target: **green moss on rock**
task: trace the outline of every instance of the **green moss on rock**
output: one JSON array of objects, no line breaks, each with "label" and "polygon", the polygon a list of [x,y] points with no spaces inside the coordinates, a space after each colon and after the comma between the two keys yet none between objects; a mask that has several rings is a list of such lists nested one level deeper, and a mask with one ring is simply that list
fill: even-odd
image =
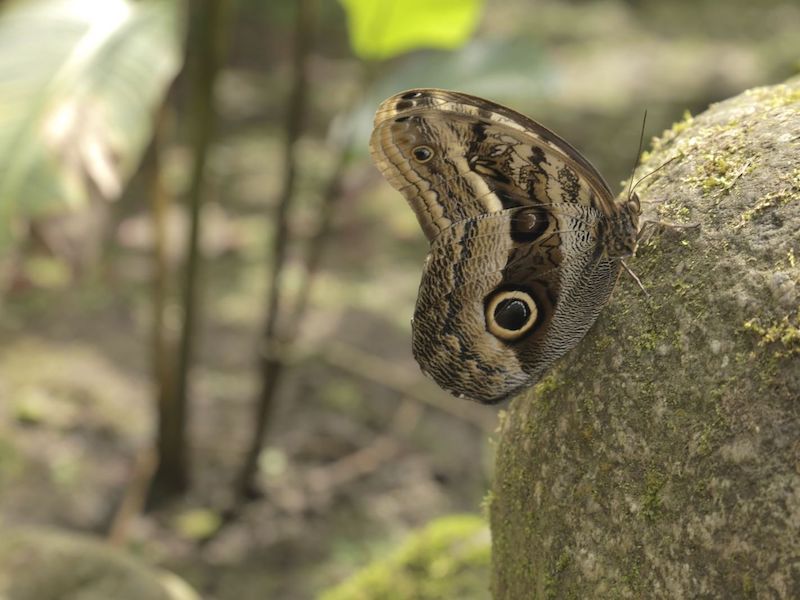
[{"label": "green moss on rock", "polygon": [[783,356],[800,354],[800,314],[796,312],[792,315],[786,315],[778,321],[773,321],[766,325],[762,325],[757,318],[746,321],[743,326],[746,330],[754,332],[760,336],[759,345],[764,346],[775,347],[775,356]]},{"label": "green moss on rock", "polygon": [[764,195],[757,200],[753,206],[748,208],[741,213],[740,219],[734,229],[739,229],[745,226],[755,218],[760,216],[765,213],[768,209],[781,207],[790,202],[796,202],[800,201],[800,169],[796,169],[792,172],[787,174],[779,174],[778,177],[782,184],[780,188]]},{"label": "green moss on rock", "polygon": [[489,599],[490,539],[486,522],[474,515],[456,515],[438,519],[413,535],[389,556],[368,566],[338,586],[322,594],[320,600],[432,600],[451,599],[468,600]]}]

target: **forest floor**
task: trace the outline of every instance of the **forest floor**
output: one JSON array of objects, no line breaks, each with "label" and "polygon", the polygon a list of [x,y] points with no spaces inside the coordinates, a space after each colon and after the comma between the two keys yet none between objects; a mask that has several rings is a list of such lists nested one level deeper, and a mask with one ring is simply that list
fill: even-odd
[{"label": "forest floor", "polygon": [[[306,318],[303,348],[312,348],[291,365],[279,392],[279,405],[259,468],[263,496],[249,504],[237,520],[218,531],[252,428],[257,382],[255,351],[266,275],[261,259],[248,266],[247,248],[228,248],[207,262],[201,348],[192,378],[191,429],[192,490],[186,499],[141,516],[125,517],[125,542],[137,554],[185,575],[208,598],[304,598],[338,580],[408,531],[436,516],[461,511],[477,512],[489,481],[490,449],[488,442],[495,418],[491,409],[465,410],[421,377],[410,355],[408,333],[396,324],[409,318],[423,249],[413,260],[393,260],[392,269],[404,289],[376,293],[391,300],[395,318],[386,319],[362,306],[372,267],[353,257],[381,255],[376,236],[360,235],[352,221],[334,251],[338,260],[358,265],[359,274],[323,274],[316,286],[315,305]],[[151,382],[146,254],[118,247],[104,258],[104,276],[73,284],[57,258],[29,257],[26,274],[36,282],[11,292],[2,309],[0,363],[0,518],[10,524],[51,524],[104,535],[119,526],[120,504],[132,485],[142,484],[134,475],[154,429],[154,388]],[[252,214],[223,215],[218,211],[209,235],[253,226]],[[362,299],[341,296],[360,287]],[[360,285],[350,285],[348,277],[364,278]],[[123,221],[121,232],[133,226]]]}]

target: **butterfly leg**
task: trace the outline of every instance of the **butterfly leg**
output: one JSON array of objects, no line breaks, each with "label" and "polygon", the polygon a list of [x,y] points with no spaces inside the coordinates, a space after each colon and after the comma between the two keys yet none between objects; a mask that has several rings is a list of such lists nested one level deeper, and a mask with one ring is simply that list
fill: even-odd
[{"label": "butterfly leg", "polygon": [[700,223],[694,223],[684,224],[662,221],[653,221],[649,220],[643,222],[637,234],[637,246],[647,244],[658,229],[667,229],[676,231],[692,229],[696,229],[700,227]]},{"label": "butterfly leg", "polygon": [[620,260],[621,264],[626,271],[634,280],[640,288],[649,299],[650,295],[645,288],[642,283],[640,279],[627,265],[624,260]]}]

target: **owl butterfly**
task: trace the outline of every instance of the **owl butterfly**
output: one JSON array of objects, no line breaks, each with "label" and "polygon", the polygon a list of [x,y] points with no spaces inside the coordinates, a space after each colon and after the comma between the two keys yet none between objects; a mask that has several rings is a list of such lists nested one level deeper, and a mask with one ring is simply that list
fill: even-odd
[{"label": "owl butterfly", "polygon": [[406,197],[430,243],[412,323],[413,352],[423,371],[452,394],[492,405],[535,383],[552,363],[581,341],[610,296],[620,272],[621,260],[635,251],[640,208],[636,194],[616,203],[607,183],[592,165],[567,142],[534,120],[490,101],[460,93],[434,89],[418,89],[392,96],[378,107],[370,147],[372,158],[385,178]]}]

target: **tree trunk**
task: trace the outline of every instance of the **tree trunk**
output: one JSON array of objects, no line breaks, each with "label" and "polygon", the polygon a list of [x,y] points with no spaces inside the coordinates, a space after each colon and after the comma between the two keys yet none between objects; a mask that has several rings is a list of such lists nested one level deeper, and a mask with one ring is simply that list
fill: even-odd
[{"label": "tree trunk", "polygon": [[752,90],[677,124],[659,139],[637,176],[647,174],[674,156],[680,156],[639,187],[646,220],[700,225],[693,229],[659,228],[628,263],[644,283],[648,298],[624,272],[611,301],[585,339],[531,392],[515,399],[502,421],[491,510],[493,541],[493,587],[494,599],[567,598],[800,598],[800,286],[800,79],[782,85]]},{"label": "tree trunk", "polygon": [[[234,0],[193,0],[187,3],[189,20],[186,53],[186,75],[188,91],[188,127],[193,156],[189,189],[187,195],[190,223],[186,262],[182,293],[183,321],[180,334],[174,389],[162,388],[159,392],[159,418],[157,438],[159,461],[151,492],[151,504],[185,493],[189,485],[188,433],[189,420],[190,372],[192,368],[200,300],[198,291],[202,258],[200,247],[203,205],[206,194],[206,162],[215,127],[214,87],[224,56],[231,13],[234,7]],[[161,383],[172,383],[172,377],[166,377]]]}]

